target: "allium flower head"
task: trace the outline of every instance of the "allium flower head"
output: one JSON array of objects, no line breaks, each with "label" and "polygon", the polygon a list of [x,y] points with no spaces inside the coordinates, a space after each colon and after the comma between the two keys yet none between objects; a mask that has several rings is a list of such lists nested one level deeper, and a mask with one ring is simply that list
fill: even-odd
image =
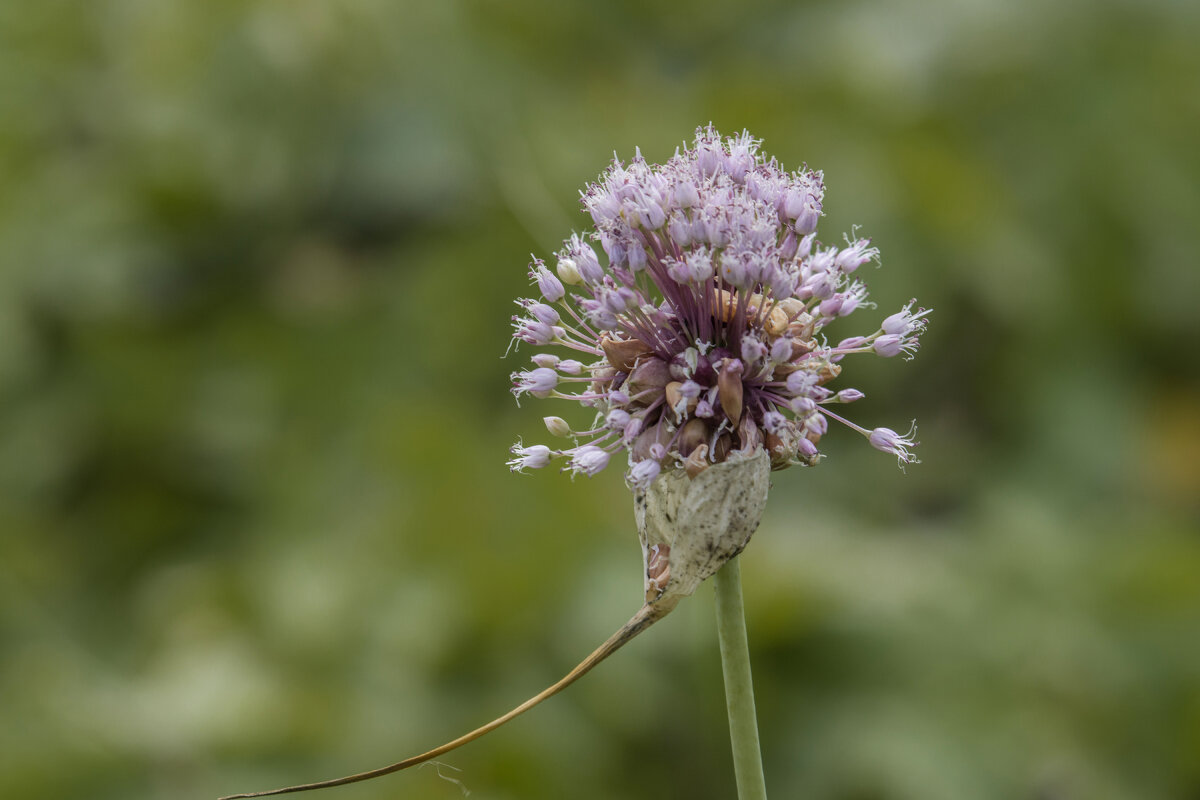
[{"label": "allium flower head", "polygon": [[639,151],[628,165],[617,160],[581,197],[595,229],[565,240],[554,271],[535,258],[529,274],[541,298],[517,300],[525,315],[513,317],[516,342],[562,348],[582,361],[539,352],[531,368],[513,374],[514,394],[576,401],[595,414],[591,424],[575,432],[558,417],[551,432],[573,439],[574,446],[561,449],[514,447],[513,469],[539,467],[558,459],[573,473],[596,474],[619,450],[628,452],[627,482],[641,490],[669,470],[684,470],[692,478],[715,463],[765,450],[775,470],[795,464],[815,465],[821,457],[818,445],[832,420],[849,427],[903,463],[914,463],[912,434],[901,436],[885,427],[867,431],[829,408],[864,397],[850,387],[829,388],[841,375],[846,355],[913,356],[929,312],[909,305],[883,319],[872,333],[828,338],[825,328],[862,309],[874,309],[856,272],[879,255],[867,239],[847,236],[843,247],[824,245],[815,238],[824,195],[822,174],[805,168],[791,173],[758,152],[760,142],[745,133],[724,140],[711,126],[698,129],[694,142],[660,166],[646,163]]},{"label": "allium flower head", "polygon": [[[509,466],[515,471],[543,468],[556,460],[574,474],[597,475],[620,452],[625,452],[643,563],[645,603],[626,624],[560,680],[502,716],[444,745],[385,767],[327,781],[223,798],[231,800],[341,785],[377,777],[426,762],[490,732],[565,688],[666,614],[743,550],[760,522],[768,498],[770,468],[816,464],[831,419],[852,429],[903,465],[914,462],[915,424],[905,435],[887,427],[862,428],[832,409],[864,399],[861,390],[834,384],[851,354],[914,355],[929,312],[908,303],[867,334],[827,336],[826,328],[871,305],[857,272],[879,254],[866,238],[847,237],[843,247],[822,244],[815,238],[823,201],[823,175],[806,169],[790,173],[759,153],[759,141],[745,133],[723,140],[711,126],[697,130],[694,142],[662,165],[648,165],[639,152],[628,165],[617,160],[582,196],[595,228],[565,241],[553,270],[535,256],[528,274],[540,297],[517,300],[523,314],[513,317],[513,343],[560,349],[533,354],[530,368],[513,373],[513,394],[574,401],[591,411],[592,422],[579,431],[560,415],[542,418],[548,434],[573,446],[513,445]],[[736,576],[724,583],[728,609],[742,606]],[[748,671],[743,678],[737,691],[750,698]],[[731,722],[739,699],[730,693]]]}]

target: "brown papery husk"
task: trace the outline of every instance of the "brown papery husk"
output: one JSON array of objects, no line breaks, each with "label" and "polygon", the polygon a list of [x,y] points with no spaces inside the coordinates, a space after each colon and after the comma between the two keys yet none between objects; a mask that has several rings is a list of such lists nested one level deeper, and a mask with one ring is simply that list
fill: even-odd
[{"label": "brown papery husk", "polygon": [[764,449],[759,448],[747,455],[739,451],[731,452],[725,461],[711,464],[692,478],[682,469],[665,470],[647,489],[635,493],[635,514],[645,564],[653,547],[669,547],[668,580],[658,579],[659,599],[679,599],[691,595],[700,584],[743,550],[760,522],[769,489],[770,457]]}]

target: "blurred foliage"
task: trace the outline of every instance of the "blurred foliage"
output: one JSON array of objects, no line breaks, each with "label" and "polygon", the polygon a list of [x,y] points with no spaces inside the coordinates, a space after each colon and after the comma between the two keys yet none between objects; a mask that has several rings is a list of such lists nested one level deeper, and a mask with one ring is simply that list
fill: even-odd
[{"label": "blurred foliage", "polygon": [[[583,225],[576,193],[616,153],[663,159],[701,123],[753,131],[784,164],[826,171],[828,241],[859,223],[882,249],[886,268],[868,277],[883,314],[914,296],[937,310],[918,360],[859,365],[860,420],[869,426],[920,418],[923,464],[904,473],[849,433],[829,436],[830,458],[820,468],[778,474],[769,513],[743,563],[769,786],[775,797],[853,800],[1198,798],[1200,791],[1200,225],[1200,5],[1182,2],[932,3],[609,3],[260,0],[0,3],[0,795],[24,800],[206,797],[344,774],[408,756],[489,719],[558,677],[635,611],[642,593],[630,504],[616,468],[593,481],[511,476],[502,465],[510,441],[540,432],[541,402],[516,409],[506,391],[509,300],[526,291],[525,263]],[[734,791],[708,588],[669,619],[551,704],[443,761],[475,798],[731,797]],[[337,791],[342,798],[457,798],[464,791],[433,767]]]}]

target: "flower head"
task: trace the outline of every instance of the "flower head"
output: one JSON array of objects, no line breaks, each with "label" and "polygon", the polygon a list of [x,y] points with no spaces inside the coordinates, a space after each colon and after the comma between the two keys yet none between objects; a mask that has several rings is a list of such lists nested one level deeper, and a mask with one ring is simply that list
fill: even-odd
[{"label": "flower head", "polygon": [[844,424],[904,463],[913,463],[912,440],[883,427],[870,431],[835,414],[828,406],[856,401],[864,395],[854,388],[830,389],[849,354],[914,355],[929,312],[909,305],[884,319],[874,333],[839,338],[831,346],[824,328],[857,311],[871,308],[864,283],[852,274],[879,255],[868,239],[847,237],[845,247],[822,246],[815,234],[823,203],[823,175],[805,168],[791,173],[759,153],[759,141],[746,134],[724,139],[710,126],[697,130],[694,142],[661,165],[649,165],[638,152],[628,165],[617,160],[581,197],[595,229],[566,239],[553,272],[535,258],[529,274],[541,297],[517,301],[526,315],[513,318],[515,341],[563,348],[583,361],[538,353],[532,369],[514,373],[514,394],[574,400],[595,414],[589,429],[574,432],[556,417],[552,433],[569,431],[575,445],[561,450],[518,448],[515,468],[539,467],[561,458],[572,473],[596,474],[619,451],[627,451],[629,485],[644,489],[665,471],[680,469],[694,476],[712,464],[766,450],[773,468],[816,464],[821,456],[818,446],[831,420]]}]

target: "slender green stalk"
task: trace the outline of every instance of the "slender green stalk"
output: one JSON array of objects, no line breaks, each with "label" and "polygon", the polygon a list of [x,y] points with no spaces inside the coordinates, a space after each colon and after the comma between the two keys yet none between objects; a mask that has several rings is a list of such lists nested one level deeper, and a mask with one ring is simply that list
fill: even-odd
[{"label": "slender green stalk", "polygon": [[739,560],[735,557],[727,562],[714,578],[718,637],[722,662],[736,783],[739,800],[766,800],[765,781],[760,748],[743,605]]}]

